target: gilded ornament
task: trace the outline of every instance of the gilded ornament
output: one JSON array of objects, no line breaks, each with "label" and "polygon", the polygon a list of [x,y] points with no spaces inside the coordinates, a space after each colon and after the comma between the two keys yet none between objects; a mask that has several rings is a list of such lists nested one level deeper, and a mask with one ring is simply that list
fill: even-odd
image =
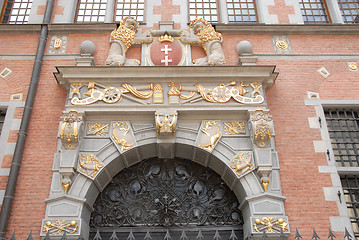
[{"label": "gilded ornament", "polygon": [[190,28],[193,29],[194,33],[199,39],[204,50],[207,56],[199,59],[196,59],[194,63],[195,65],[208,66],[222,65],[226,64],[224,55],[221,44],[222,40],[222,37],[220,33],[216,32],[212,25],[206,20],[201,18],[197,18],[190,23]]},{"label": "gilded ornament", "polygon": [[68,181],[64,183],[62,180],[62,184],[64,191],[64,192],[66,195],[71,184],[71,180],[69,178]]},{"label": "gilded ornament", "polygon": [[117,144],[121,146],[121,150],[119,151],[124,152],[122,151],[127,150],[130,148],[134,145],[132,136],[129,134],[128,134],[130,130],[130,126],[129,126],[128,122],[116,122],[112,124],[113,131],[112,132],[112,138]]},{"label": "gilded ornament", "polygon": [[141,63],[136,59],[130,59],[126,58],[126,52],[131,46],[134,42],[138,28],[139,28],[139,24],[136,19],[130,17],[126,17],[120,22],[120,26],[118,28],[111,32],[110,37],[110,42],[111,44],[108,56],[106,60],[106,65],[111,66],[124,66],[122,65],[131,66],[137,66]]},{"label": "gilded ornament", "polygon": [[255,231],[259,232],[263,232],[263,231],[271,233],[280,232],[281,230],[284,232],[288,230],[287,225],[289,224],[285,222],[283,218],[279,218],[276,220],[273,219],[273,217],[264,217],[261,219],[259,218],[255,219],[253,226],[254,226]]},{"label": "gilded ornament", "polygon": [[53,47],[56,49],[57,49],[61,48],[62,44],[62,39],[58,38],[54,41],[54,43]]},{"label": "gilded ornament", "polygon": [[87,96],[91,97],[95,89],[95,82],[89,82],[87,87],[88,89],[89,90],[85,93],[83,94],[86,96]]},{"label": "gilded ornament", "polygon": [[78,231],[78,226],[77,222],[73,220],[71,221],[65,220],[61,221],[59,220],[55,220],[55,222],[50,221],[46,221],[44,226],[42,227],[44,228],[43,232],[49,233],[53,235],[63,235],[64,233],[69,234],[73,234]]},{"label": "gilded ornament", "polygon": [[133,41],[136,36],[136,34],[135,30],[137,30],[139,26],[138,22],[136,20],[137,25],[136,26],[130,25],[132,26],[128,26],[125,24],[127,19],[129,19],[129,17],[125,17],[122,21],[121,19],[120,25],[117,29],[112,31],[110,36],[111,38],[111,40],[119,40],[123,42],[126,47],[126,50],[130,47]]},{"label": "gilded ornament", "polygon": [[80,90],[83,85],[83,83],[72,83],[71,86],[71,91],[69,95],[69,98],[70,100],[75,96],[80,99],[81,99],[81,95]]},{"label": "gilded ornament", "polygon": [[64,116],[64,119],[62,124],[60,128],[60,138],[63,144],[66,149],[73,149],[78,143],[78,129],[80,125],[79,123],[82,121],[82,117],[80,117],[78,112],[74,110],[73,110]]},{"label": "gilded ornament", "polygon": [[267,146],[269,144],[271,137],[272,131],[270,121],[271,121],[271,117],[267,116],[264,112],[265,111],[258,109],[260,110],[255,110],[252,117],[251,116],[251,120],[254,126],[254,141],[257,145],[257,146],[262,148]]},{"label": "gilded ornament", "polygon": [[250,83],[251,88],[252,86],[253,91],[251,93],[251,97],[255,97],[256,94],[261,95],[260,88],[262,88],[262,84],[258,82],[252,82],[254,83]]},{"label": "gilded ornament", "polygon": [[[131,93],[138,98],[143,99],[148,99],[152,96],[153,92],[154,91],[144,92],[138,91],[136,88],[126,83],[122,84],[121,87],[122,87],[127,90],[127,91]],[[149,88],[150,90],[150,85]]]},{"label": "gilded ornament", "polygon": [[252,161],[252,154],[249,152],[243,152],[239,154],[230,162],[230,164],[231,168],[235,171],[238,176],[240,176],[244,174],[248,171],[253,169],[254,167]]},{"label": "gilded ornament", "polygon": [[115,103],[122,100],[121,94],[123,93],[117,88],[113,87],[107,87],[104,91],[104,96],[102,100],[106,103]]},{"label": "gilded ornament", "polygon": [[153,103],[158,104],[162,104],[164,100],[163,89],[161,85],[162,84],[157,84],[154,86],[151,84],[149,88],[149,89],[153,90]]},{"label": "gilded ornament", "polygon": [[92,178],[94,178],[99,171],[104,165],[92,154],[80,154],[79,162],[77,170]]},{"label": "gilded ornament", "polygon": [[87,134],[90,135],[102,136],[106,136],[108,133],[109,128],[109,124],[98,123],[94,123],[94,124],[89,123],[88,126],[88,130]]},{"label": "gilded ornament", "polygon": [[240,103],[251,104],[256,104],[263,103],[264,99],[259,90],[262,85],[255,85],[256,83],[252,86],[253,90],[251,94],[251,98],[243,96],[249,91],[244,88],[248,86],[242,83],[238,84],[234,81],[228,84],[219,83],[217,87],[211,88],[206,88],[201,84],[195,84],[197,91],[200,95],[183,103],[191,102],[195,102],[201,98],[209,102],[216,103],[227,103],[232,97],[236,101]]},{"label": "gilded ornament", "polygon": [[206,20],[202,18],[195,18],[190,24],[190,28],[192,28],[197,36],[200,38],[202,45],[202,46],[206,53],[207,51],[205,44],[207,42],[214,40],[220,40],[222,39],[222,35],[220,33],[216,32],[212,25]]},{"label": "gilded ornament", "polygon": [[181,94],[182,93],[178,90],[177,86],[178,84],[174,82],[170,82],[168,85],[170,88],[168,92],[168,96],[180,96]]},{"label": "gilded ornament", "polygon": [[277,42],[276,40],[276,44],[277,48],[278,48],[283,50],[288,48],[288,43],[286,41],[282,40],[278,40]]},{"label": "gilded ornament", "polygon": [[358,69],[357,64],[355,63],[349,63],[348,65],[350,70],[353,71],[359,70]]},{"label": "gilded ornament", "polygon": [[174,40],[174,38],[173,37],[168,35],[169,34],[166,34],[162,36],[157,40],[160,42],[173,42]]},{"label": "gilded ornament", "polygon": [[[156,121],[156,125],[157,135],[160,135],[162,132],[165,136],[166,133],[172,133],[173,137],[175,134],[177,120],[177,116],[178,116],[177,112],[170,114],[163,115],[162,113],[157,113],[156,111],[155,115]],[[171,118],[172,116],[172,120]]]},{"label": "gilded ornament", "polygon": [[180,90],[177,87],[178,84],[174,82],[171,82],[167,85],[170,87],[167,94],[168,96],[168,100],[170,104],[174,104],[179,103],[181,94]]},{"label": "gilded ornament", "polygon": [[220,126],[219,122],[215,121],[204,121],[201,127],[201,131],[203,134],[201,135],[200,142],[197,146],[202,148],[208,151],[212,151],[215,145],[221,136]]},{"label": "gilded ornament", "polygon": [[242,133],[245,133],[245,122],[241,122],[236,121],[232,122],[224,122],[224,126],[226,134],[229,135],[234,135]]},{"label": "gilded ornament", "polygon": [[[150,102],[144,101],[139,99],[148,99],[152,97],[154,90],[159,90],[159,88],[156,84],[155,89],[152,84],[141,86],[136,88],[129,84],[125,83],[120,86],[122,87],[116,87],[108,86],[106,87],[94,82],[90,82],[88,85],[88,91],[84,95],[83,100],[76,96],[71,99],[71,103],[74,105],[87,105],[95,103],[99,101],[102,101],[106,103],[111,104],[122,101],[122,97],[138,103],[146,105],[151,103]],[[136,97],[136,98],[126,95],[126,94],[130,93]],[[152,91],[141,91],[141,90],[148,89]]]},{"label": "gilded ornament", "polygon": [[261,179],[261,183],[265,192],[267,192],[269,185],[269,178],[267,177],[262,177]]}]

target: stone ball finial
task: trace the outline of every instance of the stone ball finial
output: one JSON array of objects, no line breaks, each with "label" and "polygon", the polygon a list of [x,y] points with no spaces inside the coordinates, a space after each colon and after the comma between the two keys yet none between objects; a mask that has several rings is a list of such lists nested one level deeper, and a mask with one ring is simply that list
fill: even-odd
[{"label": "stone ball finial", "polygon": [[95,45],[92,41],[88,40],[86,40],[82,42],[80,46],[80,51],[81,55],[88,55],[88,54],[92,56],[94,54],[95,50]]},{"label": "stone ball finial", "polygon": [[252,44],[248,41],[241,41],[237,46],[237,51],[240,56],[245,55],[252,55],[253,51],[253,49]]}]

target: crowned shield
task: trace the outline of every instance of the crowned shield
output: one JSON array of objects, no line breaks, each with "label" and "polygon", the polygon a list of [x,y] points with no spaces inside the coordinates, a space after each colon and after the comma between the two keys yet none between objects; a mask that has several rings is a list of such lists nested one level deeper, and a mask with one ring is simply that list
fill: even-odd
[{"label": "crowned shield", "polygon": [[172,37],[167,35],[164,35],[159,38],[152,43],[150,50],[150,57],[153,64],[153,65],[158,66],[176,66],[180,64],[182,57],[182,46],[180,42]]}]

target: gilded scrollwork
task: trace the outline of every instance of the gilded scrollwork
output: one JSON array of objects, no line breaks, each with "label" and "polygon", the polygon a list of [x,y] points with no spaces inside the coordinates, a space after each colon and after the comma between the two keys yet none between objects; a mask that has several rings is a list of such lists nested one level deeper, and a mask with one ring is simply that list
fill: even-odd
[{"label": "gilded scrollwork", "polygon": [[134,144],[134,140],[131,134],[129,134],[130,130],[130,126],[128,122],[116,122],[112,123],[112,138],[115,142],[116,143],[121,146],[120,150],[121,154],[124,150],[127,150],[133,146]]},{"label": "gilded scrollwork", "polygon": [[236,135],[240,134],[245,133],[245,122],[233,121],[231,122],[224,122],[224,128],[226,135]]},{"label": "gilded scrollwork", "polygon": [[107,123],[92,123],[94,124],[88,123],[88,126],[87,135],[105,136],[108,134],[109,130],[109,124]]},{"label": "gilded scrollwork", "polygon": [[156,121],[156,125],[157,135],[163,134],[164,135],[170,133],[174,136],[175,134],[177,119],[178,114],[175,112],[171,114],[164,114],[156,112],[155,115]]},{"label": "gilded scrollwork", "polygon": [[196,146],[201,147],[201,148],[211,152],[215,146],[215,145],[221,136],[220,123],[217,121],[204,121],[202,124],[200,131],[199,144]]},{"label": "gilded scrollwork", "polygon": [[82,173],[89,177],[94,178],[99,171],[104,165],[92,154],[80,154],[78,167],[77,170]]},{"label": "gilded scrollwork", "polygon": [[263,231],[271,233],[280,232],[281,230],[284,232],[288,230],[287,225],[288,225],[283,218],[279,218],[276,220],[272,217],[263,217],[262,219],[258,218],[254,220],[255,223],[253,224],[255,231],[259,232],[263,232]]},{"label": "gilded scrollwork", "polygon": [[240,176],[244,174],[248,171],[252,170],[254,167],[253,163],[252,162],[252,154],[249,152],[242,152],[234,157],[234,158],[230,163],[231,168],[235,171],[238,176]]},{"label": "gilded scrollwork", "polygon": [[[232,99],[233,99],[237,102],[244,104],[258,104],[263,103],[264,99],[259,89],[263,86],[259,83],[252,83],[249,85],[242,83],[244,82],[238,83],[233,81],[227,84],[221,83],[214,87],[206,87],[198,83],[193,86],[183,86],[173,82],[169,83],[170,88],[168,92],[169,98],[173,98],[169,103],[178,103],[180,98],[186,101],[181,102],[184,104],[189,103],[194,103],[203,100],[213,103],[226,103]],[[252,97],[245,96],[252,87],[252,91],[250,95]],[[183,92],[189,92],[188,94],[184,94]],[[198,95],[194,96],[196,92]]]},{"label": "gilded scrollwork", "polygon": [[78,144],[79,140],[79,136],[78,132],[80,127],[80,123],[82,120],[82,118],[77,111],[73,110],[63,116],[63,122],[60,128],[60,138],[62,142],[65,149],[71,149],[75,148]]},{"label": "gilded scrollwork", "polygon": [[272,132],[271,123],[271,117],[265,114],[264,110],[259,109],[259,110],[254,111],[253,115],[251,118],[252,123],[254,128],[254,142],[257,146],[262,148],[267,146],[269,144],[271,137]]},{"label": "gilded scrollwork", "polygon": [[69,234],[73,234],[77,232],[78,230],[78,225],[77,221],[71,220],[72,221],[64,220],[63,221],[57,220],[53,221],[47,220],[49,221],[46,221],[43,227],[43,231],[52,235],[63,235],[64,233]]},{"label": "gilded scrollwork", "polygon": [[[247,104],[260,104],[264,102],[264,98],[261,92],[262,87],[261,83],[255,82],[249,84],[239,83],[233,81],[227,84],[223,83],[216,84],[218,86],[205,86],[198,83],[191,86],[187,86],[181,85],[175,82],[169,82],[167,94],[169,104],[181,104],[194,103],[203,100],[212,103],[227,103],[232,99],[238,103]],[[125,83],[121,84],[119,87],[111,86],[105,86],[99,83],[93,82],[89,82],[88,84],[82,83],[81,87],[76,85],[78,87],[73,86],[69,95],[70,102],[74,105],[89,105],[101,101],[110,104],[121,102],[123,98],[125,98],[131,101],[146,105],[152,103],[145,100],[152,98],[152,102],[156,104],[160,104],[164,103],[164,99],[163,88],[161,84],[146,84],[135,86]],[[84,90],[80,91],[82,87]]]},{"label": "gilded scrollwork", "polygon": [[[135,87],[129,84],[125,83],[120,86],[121,87],[104,86],[101,84],[93,82],[89,82],[87,87],[88,91],[84,93],[82,97],[77,95],[72,97],[70,102],[74,105],[87,105],[95,103],[99,101],[102,101],[106,103],[111,104],[119,102],[124,98],[128,99],[135,102],[146,105],[151,103],[142,99],[148,99],[152,97],[153,93],[161,91],[161,86],[158,84],[154,86],[152,84]],[[133,96],[128,95],[130,92]],[[149,91],[142,91],[144,90],[151,90]]]}]

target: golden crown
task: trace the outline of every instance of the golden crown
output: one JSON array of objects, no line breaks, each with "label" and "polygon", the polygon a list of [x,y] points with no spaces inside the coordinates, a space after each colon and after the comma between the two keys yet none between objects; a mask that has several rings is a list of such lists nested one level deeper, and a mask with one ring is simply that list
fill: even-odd
[{"label": "golden crown", "polygon": [[174,38],[173,37],[166,34],[165,35],[160,37],[158,40],[160,42],[166,42],[164,41],[173,42],[174,40]]}]

